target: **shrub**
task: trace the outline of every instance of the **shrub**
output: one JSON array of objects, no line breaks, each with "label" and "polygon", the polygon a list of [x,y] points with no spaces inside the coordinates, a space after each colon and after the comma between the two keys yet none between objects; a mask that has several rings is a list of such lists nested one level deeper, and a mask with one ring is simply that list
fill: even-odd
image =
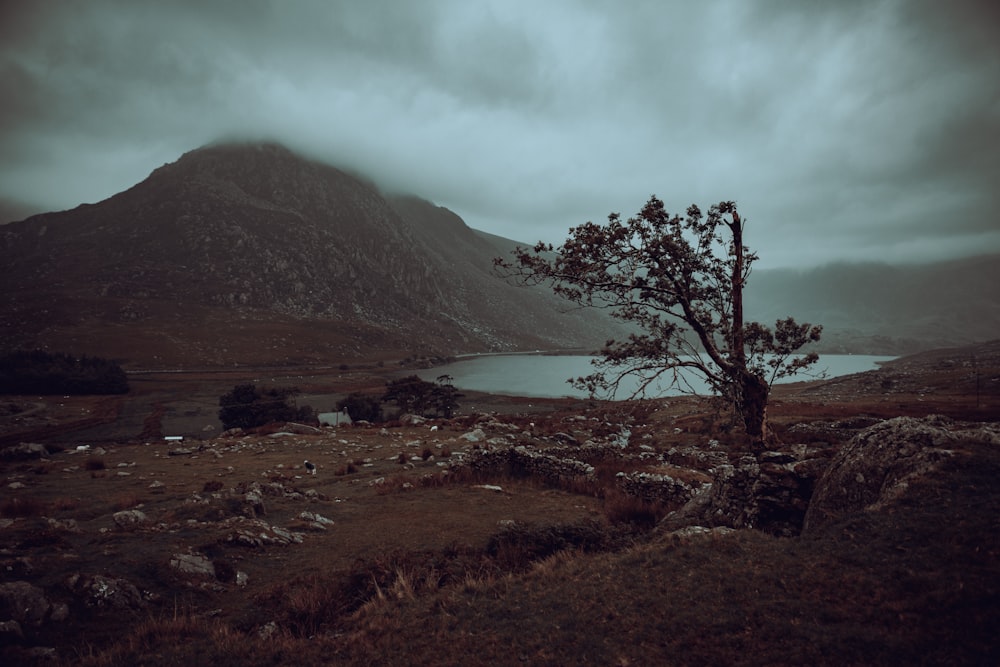
[{"label": "shrub", "polygon": [[662,503],[652,502],[617,491],[607,493],[604,500],[604,513],[610,523],[631,525],[640,528],[651,529],[667,514],[668,508]]},{"label": "shrub", "polygon": [[31,517],[43,515],[46,508],[44,504],[33,498],[11,498],[4,501],[0,506],[0,516],[8,518]]},{"label": "shrub", "polygon": [[337,411],[346,411],[353,421],[361,421],[376,422],[381,421],[382,417],[380,400],[377,396],[355,392],[337,402],[336,406]]},{"label": "shrub", "polygon": [[84,463],[84,469],[90,471],[106,470],[106,465],[104,459],[98,456],[89,456]]},{"label": "shrub", "polygon": [[413,413],[427,417],[441,416],[451,418],[458,406],[458,399],[463,397],[450,382],[451,376],[441,375],[434,383],[423,380],[416,375],[412,375],[391,381],[386,384],[386,391],[382,397],[382,402],[393,402],[398,406],[401,413]]},{"label": "shrub", "polygon": [[129,392],[129,388],[125,371],[115,362],[97,357],[76,357],[63,353],[51,353],[39,350],[14,352],[0,357],[0,393],[11,394],[36,394],[40,395],[65,394],[73,395],[90,394],[120,394]]},{"label": "shrub", "polygon": [[342,476],[356,473],[358,470],[353,462],[348,462],[346,465],[336,470],[334,474],[337,476]]},{"label": "shrub", "polygon": [[254,383],[235,385],[232,390],[219,398],[220,409],[218,416],[225,429],[236,428],[252,428],[275,422],[300,421],[310,422],[315,421],[315,413],[310,406],[297,407],[294,402],[294,396],[300,392],[297,388],[258,388]]}]

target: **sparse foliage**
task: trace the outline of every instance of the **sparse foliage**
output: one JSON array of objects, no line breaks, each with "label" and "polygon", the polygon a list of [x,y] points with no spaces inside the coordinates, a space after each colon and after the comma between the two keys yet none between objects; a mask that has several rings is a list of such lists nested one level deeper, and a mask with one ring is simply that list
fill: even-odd
[{"label": "sparse foliage", "polygon": [[640,381],[631,397],[641,396],[657,381],[679,389],[692,389],[684,373],[691,370],[703,378],[714,391],[729,400],[743,420],[746,432],[757,445],[767,437],[766,410],[771,383],[811,366],[819,357],[814,353],[795,355],[805,344],[819,340],[822,327],[796,323],[791,317],[777,322],[774,328],[743,320],[743,292],[756,256],[743,243],[743,222],[734,202],[725,201],[711,207],[706,217],[696,205],[688,208],[685,217],[669,214],[660,200],[652,196],[637,216],[624,221],[614,212],[603,226],[590,222],[571,229],[568,240],[558,248],[542,242],[530,249],[516,248],[513,260],[496,258],[497,270],[526,284],[548,284],[560,295],[581,306],[607,308],[614,317],[640,329],[623,341],[609,340],[594,364],[597,372],[572,382],[594,394],[614,395],[628,376]]},{"label": "sparse foliage", "polygon": [[297,407],[293,399],[300,391],[296,388],[258,387],[251,383],[234,386],[231,391],[221,396],[219,400],[220,409],[218,415],[225,429],[237,427],[242,428],[251,428],[275,422],[294,421],[312,422],[316,415],[310,406]]}]

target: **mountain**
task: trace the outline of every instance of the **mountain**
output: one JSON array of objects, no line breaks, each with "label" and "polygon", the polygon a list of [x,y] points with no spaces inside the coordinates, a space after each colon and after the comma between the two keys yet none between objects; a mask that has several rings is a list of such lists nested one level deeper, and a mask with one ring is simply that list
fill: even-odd
[{"label": "mountain", "polygon": [[[492,258],[510,253],[516,242],[469,228],[459,216],[418,197],[387,195],[366,179],[299,156],[276,144],[218,144],[191,151],[127,190],[99,203],[31,217],[0,226],[0,285],[0,351],[31,347],[114,358],[130,368],[345,363],[360,359],[446,356],[458,353],[582,347],[592,349],[624,331],[601,313],[572,309],[545,288],[521,288],[506,283],[492,272]],[[929,265],[839,264],[808,270],[755,271],[746,290],[747,317],[768,323],[785,316],[825,325],[820,351],[897,354],[993,339],[1000,328],[1000,257],[992,256]]]},{"label": "mountain", "polygon": [[880,263],[834,264],[808,270],[767,270],[752,273],[746,290],[745,301],[747,317],[767,323],[791,315],[797,320],[824,324],[824,331],[820,349],[829,352],[865,352],[875,354],[901,354],[942,347],[949,347],[991,340],[1000,336],[1000,256],[990,255],[928,264],[894,266]]},{"label": "mountain", "polygon": [[0,274],[7,294],[0,309],[2,349],[39,347],[118,358],[128,366],[215,366],[332,362],[375,356],[445,355],[466,352],[595,346],[615,327],[600,315],[571,309],[546,290],[512,287],[491,272],[499,244],[470,229],[456,214],[413,196],[387,196],[365,179],[301,157],[274,144],[221,144],[195,150],[158,169],[142,182],[100,203],[35,216],[0,227],[0,249],[6,259]]}]

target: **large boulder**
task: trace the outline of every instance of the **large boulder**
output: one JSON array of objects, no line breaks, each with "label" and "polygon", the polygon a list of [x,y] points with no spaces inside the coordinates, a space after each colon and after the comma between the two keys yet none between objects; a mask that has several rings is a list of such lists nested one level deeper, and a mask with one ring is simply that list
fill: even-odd
[{"label": "large boulder", "polygon": [[[68,615],[68,607],[62,603],[53,603],[48,599],[44,590],[25,581],[14,581],[0,584],[0,618],[17,622],[17,627],[37,627],[48,621],[64,621]],[[13,626],[8,630],[13,631]]]},{"label": "large boulder", "polygon": [[951,448],[959,438],[949,428],[952,424],[949,419],[939,416],[932,416],[922,419],[903,417],[891,419],[865,429],[849,441],[836,455],[817,485],[805,517],[803,532],[808,534],[854,513],[868,509],[877,509],[891,502],[905,492],[911,482],[934,471],[942,461],[953,454]]},{"label": "large boulder", "polygon": [[99,574],[74,574],[66,580],[67,587],[76,595],[83,599],[87,606],[115,610],[138,610],[146,607],[146,602],[142,594],[137,587],[126,579],[107,576]]}]

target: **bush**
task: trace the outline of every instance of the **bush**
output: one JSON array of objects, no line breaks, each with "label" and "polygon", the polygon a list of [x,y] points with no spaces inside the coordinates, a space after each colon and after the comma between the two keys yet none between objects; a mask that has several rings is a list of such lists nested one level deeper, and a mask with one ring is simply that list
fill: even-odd
[{"label": "bush", "polygon": [[315,412],[310,406],[297,407],[294,402],[294,396],[300,392],[297,388],[259,388],[253,384],[236,385],[230,392],[221,396],[219,400],[220,409],[218,416],[225,429],[236,428],[251,428],[275,422],[299,421],[310,422],[315,421]]},{"label": "bush", "polygon": [[434,383],[423,380],[416,375],[412,375],[391,381],[386,384],[386,391],[382,398],[382,402],[394,402],[399,408],[401,413],[412,413],[427,417],[441,416],[451,418],[458,406],[458,400],[462,396],[453,385],[448,382],[452,378],[446,375],[440,376]]},{"label": "bush", "polygon": [[62,353],[52,353],[36,350],[12,352],[0,358],[0,393],[8,394],[67,395],[98,394],[121,394],[129,392],[129,388],[125,372],[116,362],[96,357],[76,357]]},{"label": "bush", "polygon": [[353,421],[361,421],[376,422],[381,421],[382,415],[380,399],[377,396],[354,392],[339,401],[336,405],[337,412],[346,410],[348,414]]}]

